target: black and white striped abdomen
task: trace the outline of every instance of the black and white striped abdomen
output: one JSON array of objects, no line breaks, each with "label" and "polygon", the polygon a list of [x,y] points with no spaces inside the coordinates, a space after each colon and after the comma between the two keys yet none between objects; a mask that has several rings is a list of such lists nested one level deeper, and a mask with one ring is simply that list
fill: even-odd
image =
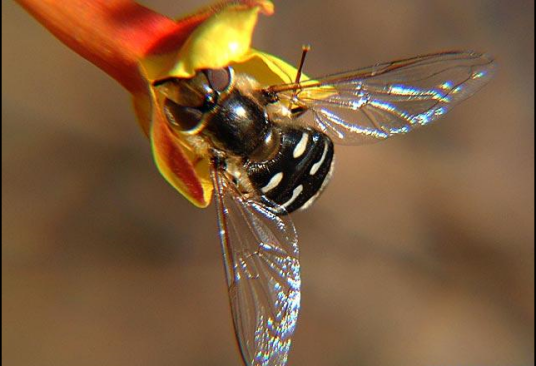
[{"label": "black and white striped abdomen", "polygon": [[265,196],[274,202],[284,207],[288,213],[309,206],[318,196],[331,174],[333,155],[333,142],[325,135],[312,129],[304,127],[285,127],[277,127],[281,140],[280,149],[273,159],[261,162],[248,162],[245,168],[252,184],[259,194]]}]

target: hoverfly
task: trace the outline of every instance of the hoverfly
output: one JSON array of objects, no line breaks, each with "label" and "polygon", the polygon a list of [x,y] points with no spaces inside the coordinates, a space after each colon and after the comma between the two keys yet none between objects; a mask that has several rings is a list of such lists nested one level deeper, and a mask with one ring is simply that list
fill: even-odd
[{"label": "hoverfly", "polygon": [[473,52],[444,52],[375,65],[371,67],[300,81],[301,68],[308,49],[304,48],[295,83],[263,87],[250,75],[235,72],[232,67],[199,71],[190,79],[168,78],[155,82],[154,86],[163,98],[162,107],[170,128],[203,156],[210,156],[212,164],[211,171],[229,294],[235,330],[245,365],[265,366],[286,364],[300,306],[300,268],[296,232],[288,213],[309,207],[323,190],[333,171],[334,144],[359,144],[383,140],[392,136],[403,134],[430,123],[444,115],[455,105],[471,96],[490,80],[495,64],[489,56]]}]

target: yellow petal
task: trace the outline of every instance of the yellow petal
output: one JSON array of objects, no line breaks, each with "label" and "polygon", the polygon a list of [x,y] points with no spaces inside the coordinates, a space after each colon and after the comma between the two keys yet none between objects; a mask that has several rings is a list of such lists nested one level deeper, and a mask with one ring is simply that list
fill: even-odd
[{"label": "yellow petal", "polygon": [[233,62],[242,60],[248,53],[250,47],[252,35],[257,21],[258,15],[261,10],[268,14],[274,9],[270,1],[257,1],[255,6],[232,3],[200,25],[190,36],[177,55],[177,61],[173,69],[169,71],[168,75],[183,78],[192,77],[198,69],[213,69],[227,66]]},{"label": "yellow petal", "polygon": [[[247,54],[246,54],[237,62],[232,63],[231,65],[237,73],[245,73],[251,76],[264,87],[286,83],[290,83],[294,82],[297,73],[297,69],[288,63],[272,55],[251,48]],[[302,81],[310,79],[306,75],[302,75],[301,79]]]},{"label": "yellow petal", "polygon": [[[210,177],[210,161],[208,157],[198,156],[195,153],[186,143],[173,133],[165,116],[161,107],[153,108],[152,122],[150,132],[150,136],[154,159],[159,171],[169,183],[197,207],[207,207],[211,200],[212,196],[213,186]],[[156,97],[155,93],[151,93],[153,100],[154,106],[161,106],[162,100]]]},{"label": "yellow petal", "polygon": [[[297,75],[297,68],[286,62],[274,56],[251,48],[250,51],[238,62],[231,64],[235,72],[248,74],[258,81],[262,87],[267,87],[282,84],[294,83]],[[331,95],[336,94],[336,90],[328,86],[300,90],[299,94],[301,98],[306,99],[310,98],[319,99],[326,98]],[[315,82],[315,80],[311,80],[307,75],[302,73],[300,79],[301,82],[308,81]]]}]

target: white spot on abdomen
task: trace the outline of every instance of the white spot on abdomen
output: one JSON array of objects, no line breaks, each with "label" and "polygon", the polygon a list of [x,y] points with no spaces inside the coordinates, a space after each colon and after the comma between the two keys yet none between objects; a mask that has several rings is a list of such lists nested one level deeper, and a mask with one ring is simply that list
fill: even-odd
[{"label": "white spot on abdomen", "polygon": [[327,155],[328,149],[328,145],[325,141],[324,143],[324,149],[321,157],[319,161],[312,165],[311,169],[309,173],[311,175],[315,175],[323,163]]},{"label": "white spot on abdomen", "polygon": [[305,151],[306,149],[309,136],[309,134],[304,132],[300,140],[294,149],[293,153],[293,157],[296,158],[300,157]]},{"label": "white spot on abdomen", "polygon": [[293,190],[292,197],[286,202],[282,205],[285,209],[286,208],[292,204],[301,193],[303,191],[303,187],[304,186],[300,185]]},{"label": "white spot on abdomen", "polygon": [[275,188],[280,183],[283,178],[283,174],[281,171],[273,176],[267,184],[267,185],[261,188],[262,193],[266,193]]}]

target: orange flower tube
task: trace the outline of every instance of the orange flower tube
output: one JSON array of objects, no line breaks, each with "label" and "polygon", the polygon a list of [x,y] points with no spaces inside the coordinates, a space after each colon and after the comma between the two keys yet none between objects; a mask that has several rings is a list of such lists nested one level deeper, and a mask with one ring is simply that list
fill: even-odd
[{"label": "orange flower tube", "polygon": [[130,0],[70,0],[66,2],[54,0],[16,0],[20,4],[54,35],[71,49],[100,68],[115,79],[133,94],[145,91],[147,84],[138,70],[139,61],[148,55],[171,51],[181,46],[193,29],[201,22],[208,17],[210,13],[199,14],[178,22],[155,12]]}]

